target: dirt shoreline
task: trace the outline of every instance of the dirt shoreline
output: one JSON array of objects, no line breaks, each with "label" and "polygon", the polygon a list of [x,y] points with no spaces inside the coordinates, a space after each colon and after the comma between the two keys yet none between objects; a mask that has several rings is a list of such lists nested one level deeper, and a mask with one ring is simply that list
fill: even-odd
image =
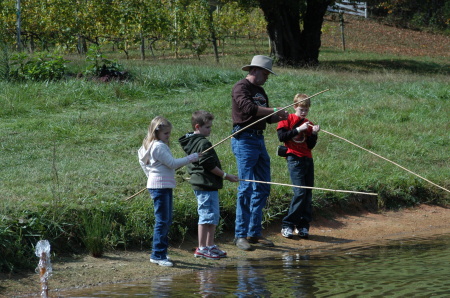
[{"label": "dirt shoreline", "polygon": [[[150,263],[148,259],[148,251],[115,251],[107,253],[101,258],[95,258],[85,255],[68,258],[56,258],[52,260],[53,274],[48,281],[50,297],[64,296],[64,291],[103,284],[150,279],[155,276],[181,274],[216,266],[225,262],[232,263],[239,259],[264,258],[292,252],[319,253],[325,249],[338,248],[345,248],[349,246],[363,246],[390,240],[446,234],[450,234],[450,208],[426,205],[421,205],[414,208],[377,213],[363,212],[356,214],[343,214],[332,219],[318,218],[312,223],[310,240],[292,239],[284,239],[279,232],[280,226],[275,224],[265,230],[266,236],[275,242],[276,246],[272,248],[263,248],[258,246],[252,251],[240,251],[232,243],[232,235],[220,237],[219,245],[228,252],[229,258],[215,261],[194,258],[192,254],[196,244],[195,239],[186,240],[180,247],[170,247],[169,252],[176,267],[164,268]],[[0,274],[0,297],[40,297],[39,275],[36,273],[10,275]]]}]

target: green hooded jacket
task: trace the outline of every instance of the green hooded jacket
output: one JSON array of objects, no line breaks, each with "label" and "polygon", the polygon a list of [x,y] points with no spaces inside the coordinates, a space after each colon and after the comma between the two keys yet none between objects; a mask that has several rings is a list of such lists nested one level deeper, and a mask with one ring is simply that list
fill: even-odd
[{"label": "green hooded jacket", "polygon": [[[204,153],[198,161],[187,165],[188,171],[190,178],[189,182],[192,186],[194,190],[201,190],[214,191],[223,188],[223,178],[212,173],[211,170],[216,167],[221,168],[220,161],[214,149],[211,149]],[[186,154],[199,153],[208,149],[213,146],[206,137],[200,134],[195,134],[192,132],[184,135],[178,140]]]}]

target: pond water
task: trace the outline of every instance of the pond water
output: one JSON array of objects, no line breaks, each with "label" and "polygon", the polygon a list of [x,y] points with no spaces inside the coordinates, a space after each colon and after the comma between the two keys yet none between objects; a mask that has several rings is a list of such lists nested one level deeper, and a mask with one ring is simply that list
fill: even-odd
[{"label": "pond water", "polygon": [[340,249],[321,250],[320,254],[306,254],[292,253],[261,260],[239,260],[233,265],[200,271],[185,275],[167,276],[135,283],[118,284],[75,291],[57,293],[62,297],[230,297],[432,297],[450,297],[450,235],[443,235],[424,239],[390,241],[381,245],[374,244],[369,246]]}]

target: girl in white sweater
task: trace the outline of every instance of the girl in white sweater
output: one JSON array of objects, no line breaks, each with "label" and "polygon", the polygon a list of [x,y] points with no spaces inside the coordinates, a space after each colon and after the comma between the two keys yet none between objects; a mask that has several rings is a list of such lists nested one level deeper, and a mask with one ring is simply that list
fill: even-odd
[{"label": "girl in white sweater", "polygon": [[161,116],[157,116],[151,122],[148,128],[148,132],[139,151],[138,149],[139,162],[147,177],[147,188],[154,202],[154,208],[155,222],[153,234],[152,251],[150,258],[150,262],[163,266],[173,266],[173,264],[167,256],[168,242],[168,233],[172,220],[173,196],[173,189],[176,185],[175,174],[175,169],[198,160],[202,153],[195,153],[183,158],[175,159],[172,154],[168,145],[172,127],[171,123]]}]

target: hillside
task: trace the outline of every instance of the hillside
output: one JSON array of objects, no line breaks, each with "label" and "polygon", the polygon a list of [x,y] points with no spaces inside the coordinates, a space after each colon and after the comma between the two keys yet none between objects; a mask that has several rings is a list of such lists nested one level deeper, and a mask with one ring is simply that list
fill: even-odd
[{"label": "hillside", "polygon": [[[345,15],[344,20],[344,26],[345,46],[347,51],[361,51],[385,54],[443,58],[450,58],[450,37],[436,34],[392,27],[378,22],[374,20]],[[342,50],[342,42],[340,24],[338,20],[333,20],[332,16],[327,16],[324,22],[322,40],[322,50],[329,48]]]}]

